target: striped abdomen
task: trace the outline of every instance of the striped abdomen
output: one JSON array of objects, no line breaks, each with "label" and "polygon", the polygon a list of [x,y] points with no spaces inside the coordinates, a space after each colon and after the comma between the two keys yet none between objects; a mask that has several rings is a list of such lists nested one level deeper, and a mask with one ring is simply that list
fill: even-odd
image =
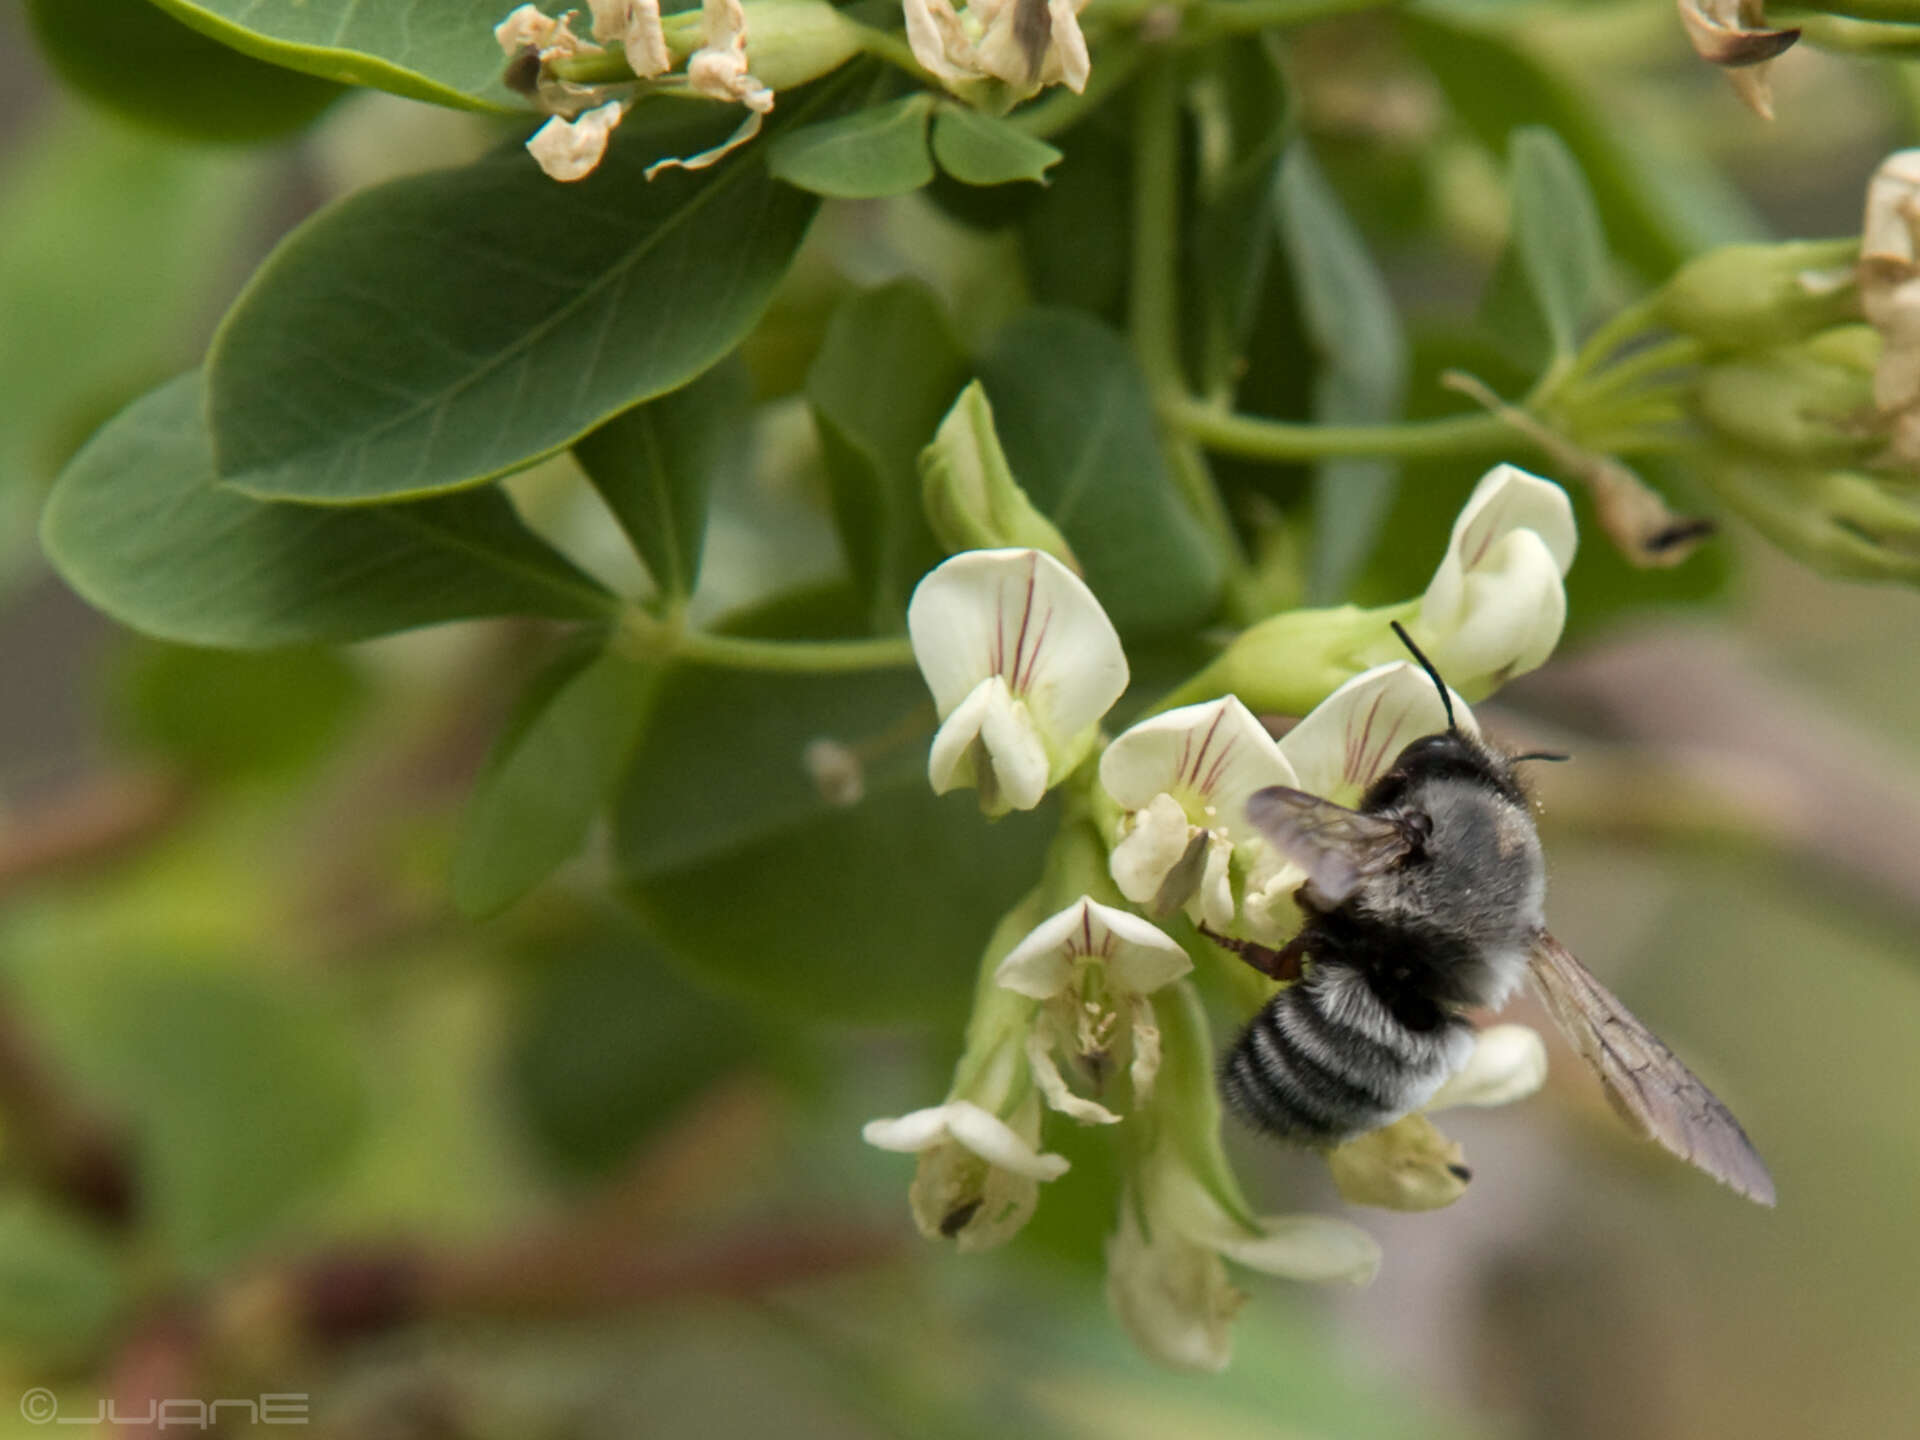
[{"label": "striped abdomen", "polygon": [[1274,997],[1246,1028],[1222,1069],[1222,1088],[1229,1102],[1251,1122],[1288,1140],[1311,1145],[1335,1145],[1388,1123],[1423,1105],[1472,1050],[1472,1028],[1466,1021],[1448,1015],[1434,1030],[1414,1031],[1396,1019],[1352,966],[1322,964],[1312,967],[1306,977]]}]

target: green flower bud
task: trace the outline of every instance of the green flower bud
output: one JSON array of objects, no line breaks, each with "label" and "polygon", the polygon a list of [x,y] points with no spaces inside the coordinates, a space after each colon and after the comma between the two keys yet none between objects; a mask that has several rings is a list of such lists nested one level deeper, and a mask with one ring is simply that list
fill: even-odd
[{"label": "green flower bud", "polygon": [[1663,324],[1717,348],[1739,350],[1791,343],[1831,326],[1860,318],[1859,296],[1850,271],[1858,255],[1858,240],[1842,240],[1720,247],[1697,258],[1679,269],[1659,294],[1658,317]]},{"label": "green flower bud", "polygon": [[1873,361],[1879,351],[1878,336],[1862,324],[1827,332],[1804,344],[1756,353],[1707,368],[1696,393],[1697,414],[1719,433],[1754,451],[1791,460],[1842,462],[1863,459],[1884,443],[1874,422]]},{"label": "green flower bud", "polygon": [[1823,573],[1855,579],[1920,581],[1920,482],[1895,475],[1856,470],[1771,466],[1756,462],[1730,462],[1708,469],[1708,482],[1726,503],[1782,549]]},{"label": "green flower bud", "polygon": [[1078,572],[1079,567],[1069,545],[1051,521],[1035,507],[1014,478],[996,434],[991,409],[982,386],[976,380],[963,390],[919,460],[926,514],[936,536],[949,551],[1010,548],[1036,549],[1050,554]]},{"label": "green flower bud", "polygon": [[749,0],[744,6],[749,34],[749,55],[754,75],[770,90],[782,92],[830,73],[862,51],[861,27],[847,19],[826,0]]}]

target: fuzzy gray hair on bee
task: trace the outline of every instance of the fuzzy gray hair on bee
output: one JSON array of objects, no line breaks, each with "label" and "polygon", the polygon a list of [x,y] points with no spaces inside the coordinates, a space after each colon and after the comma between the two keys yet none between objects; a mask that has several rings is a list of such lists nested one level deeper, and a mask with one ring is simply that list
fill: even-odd
[{"label": "fuzzy gray hair on bee", "polygon": [[1232,1107],[1261,1129],[1294,1143],[1330,1148],[1417,1110],[1466,1062],[1475,1041],[1468,1010],[1500,1007],[1529,973],[1559,1026],[1595,1071],[1615,1109],[1639,1132],[1761,1205],[1776,1200],[1772,1178],[1735,1117],[1689,1069],[1546,931],[1544,920],[1545,864],[1529,800],[1514,768],[1519,761],[1567,758],[1543,753],[1510,756],[1458,728],[1445,682],[1397,622],[1392,628],[1440,692],[1449,728],[1408,744],[1352,810],[1287,786],[1262,788],[1247,801],[1248,820],[1280,853],[1307,872],[1296,899],[1306,918],[1298,935],[1279,949],[1208,934],[1274,979],[1289,981],[1250,1022],[1222,1066],[1221,1088]]}]

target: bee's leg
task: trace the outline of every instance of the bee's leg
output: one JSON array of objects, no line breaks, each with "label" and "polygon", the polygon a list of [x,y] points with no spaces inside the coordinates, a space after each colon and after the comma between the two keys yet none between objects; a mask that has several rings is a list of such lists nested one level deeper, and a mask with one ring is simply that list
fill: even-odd
[{"label": "bee's leg", "polygon": [[1300,978],[1306,951],[1303,936],[1297,936],[1282,947],[1277,949],[1251,941],[1221,935],[1203,924],[1198,927],[1203,935],[1221,947],[1234,953],[1259,972],[1277,981],[1292,981]]}]

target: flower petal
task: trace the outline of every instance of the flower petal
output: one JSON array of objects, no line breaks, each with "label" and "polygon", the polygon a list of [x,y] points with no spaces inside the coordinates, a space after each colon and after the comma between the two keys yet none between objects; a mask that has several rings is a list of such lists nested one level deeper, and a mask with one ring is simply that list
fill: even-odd
[{"label": "flower petal", "polygon": [[1346,1221],[1312,1215],[1262,1217],[1262,1235],[1257,1238],[1234,1238],[1219,1246],[1226,1258],[1268,1274],[1314,1283],[1345,1282],[1364,1285],[1373,1279],[1381,1262],[1381,1249],[1371,1235]]},{"label": "flower petal", "polygon": [[966,82],[979,76],[978,63],[956,12],[948,0],[903,0],[905,26],[910,48],[918,62],[939,80],[950,83]]},{"label": "flower petal", "polygon": [[1029,1034],[1027,1048],[1029,1063],[1034,1079],[1049,1107],[1084,1125],[1119,1123],[1121,1117],[1096,1102],[1076,1094],[1068,1087],[1053,1058],[1050,1047],[1042,1032],[1037,1029]]},{"label": "flower petal", "polygon": [[1443,674],[1479,677],[1497,682],[1539,667],[1553,651],[1565,625],[1566,603],[1561,574],[1545,542],[1534,531],[1518,530],[1505,535],[1487,551],[1481,565],[1464,577],[1460,605],[1450,625],[1438,626],[1423,609],[1415,630],[1431,659]]},{"label": "flower petal", "polygon": [[[1447,729],[1447,710],[1429,677],[1413,663],[1398,661],[1363,672],[1339,687],[1285,736],[1279,747],[1299,778],[1297,787],[1343,805],[1353,805],[1367,786],[1387,771],[1402,749],[1415,739]],[[1477,724],[1464,700],[1452,695],[1454,719],[1464,733],[1478,734]]]},{"label": "flower petal", "polygon": [[1333,1149],[1328,1156],[1329,1169],[1341,1194],[1348,1202],[1405,1211],[1431,1210],[1451,1204],[1463,1195],[1471,1178],[1460,1145],[1447,1139],[1422,1113],[1415,1113]]},{"label": "flower petal", "polygon": [[1125,689],[1129,673],[1119,637],[1091,590],[1061,562],[1037,550],[966,551],[945,561],[918,584],[908,608],[909,635],[915,655],[943,720],[985,677],[1001,675],[1015,696],[1026,701],[1051,748],[1061,749],[1098,722]]},{"label": "flower petal", "polygon": [[953,1139],[994,1166],[1031,1179],[1045,1181],[1056,1179],[1067,1171],[1070,1162],[1058,1155],[1038,1152],[1007,1123],[970,1102],[958,1101],[950,1103],[947,1129]]},{"label": "flower petal", "polygon": [[1548,1067],[1545,1045],[1535,1030],[1521,1024],[1496,1025],[1480,1033],[1467,1063],[1441,1086],[1426,1106],[1431,1111],[1464,1104],[1481,1107],[1503,1105],[1533,1095],[1545,1081]]},{"label": "flower petal", "polygon": [[620,123],[626,109],[623,102],[613,101],[583,113],[571,121],[557,115],[550,118],[526,143],[526,148],[550,178],[564,182],[579,181],[596,168],[605,154],[611,131]]},{"label": "flower petal", "polygon": [[862,1137],[865,1142],[878,1148],[899,1153],[919,1152],[942,1142],[947,1138],[947,1122],[952,1108],[949,1104],[921,1109],[899,1117],[875,1119],[863,1126]]},{"label": "flower petal", "polygon": [[1157,897],[1167,877],[1186,855],[1192,829],[1184,808],[1170,795],[1162,791],[1132,816],[1133,824],[1110,851],[1109,871],[1117,887],[1130,902],[1149,906]]},{"label": "flower petal", "polygon": [[1110,985],[1126,993],[1145,994],[1188,972],[1193,965],[1185,950],[1148,921],[1084,897],[1041,923],[1006,956],[995,973],[998,985],[1042,1001],[1061,994],[1072,980],[1076,961],[1086,956],[1105,961]]},{"label": "flower petal", "polygon": [[1254,791],[1271,785],[1297,786],[1299,782],[1282,749],[1238,697],[1229,695],[1215,701],[1178,708],[1139,722],[1114,740],[1100,758],[1101,785],[1128,811],[1148,806],[1157,794],[1170,793],[1183,804],[1192,823],[1223,831],[1237,840],[1253,836],[1244,816],[1245,798]]},{"label": "flower petal", "polygon": [[1046,792],[1050,764],[1047,751],[1025,705],[1014,700],[1003,678],[994,675],[984,680],[942,723],[929,750],[929,781],[936,795],[971,785],[982,789],[984,807],[992,813],[1034,808]]}]

